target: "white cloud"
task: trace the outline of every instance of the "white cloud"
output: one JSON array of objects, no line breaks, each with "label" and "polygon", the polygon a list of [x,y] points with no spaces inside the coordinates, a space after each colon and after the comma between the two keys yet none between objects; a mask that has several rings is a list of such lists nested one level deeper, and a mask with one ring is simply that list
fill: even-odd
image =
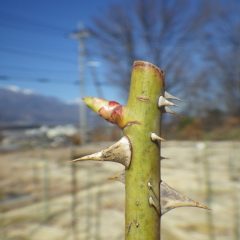
[{"label": "white cloud", "polygon": [[33,93],[35,92],[30,89],[20,88],[19,86],[13,85],[9,85],[5,87],[4,88],[13,92],[24,93],[22,94],[28,95],[35,94]]},{"label": "white cloud", "polygon": [[30,89],[21,89],[22,93],[27,94],[25,95],[29,95],[34,94],[34,91]]},{"label": "white cloud", "polygon": [[10,85],[5,87],[4,88],[13,92],[19,92],[20,90],[20,88],[18,86],[14,85]]}]

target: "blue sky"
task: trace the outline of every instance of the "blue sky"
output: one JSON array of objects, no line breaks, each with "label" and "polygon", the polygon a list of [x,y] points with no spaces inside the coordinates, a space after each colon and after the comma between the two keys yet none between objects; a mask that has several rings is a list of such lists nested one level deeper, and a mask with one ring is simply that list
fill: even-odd
[{"label": "blue sky", "polygon": [[[103,0],[79,1],[75,0],[69,1],[64,0],[60,1],[55,0],[47,1],[36,1],[28,0],[20,1],[14,0],[6,1],[1,1],[0,18],[0,52],[1,56],[0,61],[0,87],[6,87],[11,85],[15,85],[24,89],[30,89],[34,92],[50,96],[54,96],[68,102],[73,101],[79,97],[79,86],[73,83],[79,80],[78,65],[77,42],[68,37],[71,31],[75,30],[79,23],[89,24],[93,16],[98,15],[110,4],[117,1],[111,0]],[[85,79],[86,85],[86,95],[97,95],[95,87],[93,83],[89,64],[87,62]],[[119,91],[113,87],[104,88],[104,97],[111,99],[117,99]],[[100,64],[96,69],[99,78],[101,81],[101,69],[105,68]],[[99,61],[99,59],[89,59],[92,61]]]}]

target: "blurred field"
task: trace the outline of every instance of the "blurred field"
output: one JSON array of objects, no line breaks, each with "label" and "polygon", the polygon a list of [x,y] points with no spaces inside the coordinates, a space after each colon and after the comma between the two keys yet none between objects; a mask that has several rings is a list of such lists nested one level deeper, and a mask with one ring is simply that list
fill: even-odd
[{"label": "blurred field", "polygon": [[[91,145],[86,149],[82,148],[76,149],[65,148],[53,149],[40,149],[18,152],[1,154],[0,169],[0,239],[7,240],[38,240],[49,239],[53,240],[100,239],[124,239],[124,185],[119,182],[112,182],[107,178],[122,170],[121,166],[111,163],[86,163],[76,164],[74,169],[69,161],[73,152],[81,155],[85,152],[91,152],[110,143],[104,143],[100,145]],[[240,197],[239,186],[240,163],[239,154],[240,142],[209,142],[205,143],[193,142],[181,142],[171,141],[163,144],[163,151],[162,155],[171,158],[162,162],[162,179],[175,188],[196,200],[210,205],[211,211],[189,208],[175,209],[162,217],[163,240],[179,240],[236,239],[240,227],[237,221],[240,213],[238,203]],[[74,182],[74,170],[76,173],[77,183]]]}]

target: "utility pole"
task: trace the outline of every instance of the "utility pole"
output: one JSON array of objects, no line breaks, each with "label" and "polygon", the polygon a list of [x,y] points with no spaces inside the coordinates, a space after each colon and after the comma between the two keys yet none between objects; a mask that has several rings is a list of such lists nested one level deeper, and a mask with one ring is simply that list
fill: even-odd
[{"label": "utility pole", "polygon": [[98,97],[103,98],[104,98],[103,89],[102,91],[101,84],[102,84],[98,79],[98,75],[96,69],[99,67],[100,63],[101,62],[95,61],[90,61],[89,63],[88,61],[88,66],[92,67],[91,68],[91,73],[93,81],[93,82],[95,86],[97,94]]},{"label": "utility pole", "polygon": [[[70,38],[77,40],[79,44],[78,47],[78,60],[79,66],[80,94],[80,99],[84,96],[85,92],[85,63],[86,51],[85,42],[86,40],[90,35],[89,31],[82,26],[75,31],[70,34]],[[86,135],[87,129],[87,123],[86,108],[82,101],[80,100],[79,103],[79,108],[80,120],[79,118],[80,124],[80,129],[79,129],[81,141],[82,144],[86,143],[87,139]]]}]

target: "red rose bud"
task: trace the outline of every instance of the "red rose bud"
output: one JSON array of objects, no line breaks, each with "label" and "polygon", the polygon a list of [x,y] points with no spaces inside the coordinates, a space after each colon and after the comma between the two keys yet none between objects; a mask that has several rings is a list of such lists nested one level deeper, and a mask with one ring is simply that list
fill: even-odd
[{"label": "red rose bud", "polygon": [[117,102],[115,101],[108,101],[104,99],[98,98],[87,97],[83,99],[83,100],[90,109],[97,113],[106,120],[112,123],[117,124],[120,128],[124,127],[123,120],[123,106]]}]

